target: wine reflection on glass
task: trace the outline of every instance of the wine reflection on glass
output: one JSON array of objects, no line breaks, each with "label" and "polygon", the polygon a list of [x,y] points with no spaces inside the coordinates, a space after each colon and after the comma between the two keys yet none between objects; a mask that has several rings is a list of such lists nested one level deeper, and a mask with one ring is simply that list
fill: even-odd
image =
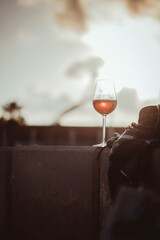
[{"label": "wine reflection on glass", "polygon": [[113,82],[109,79],[98,79],[96,85],[95,91],[93,99],[93,105],[95,109],[98,113],[102,114],[103,124],[103,132],[102,143],[94,145],[92,146],[100,147],[104,147],[107,145],[106,140],[106,116],[112,112],[113,112],[117,105],[117,101],[116,94]]}]

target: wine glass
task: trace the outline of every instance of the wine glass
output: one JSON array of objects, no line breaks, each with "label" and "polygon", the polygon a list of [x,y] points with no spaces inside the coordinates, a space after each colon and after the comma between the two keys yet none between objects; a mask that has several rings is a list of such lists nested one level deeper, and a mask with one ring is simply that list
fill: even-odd
[{"label": "wine glass", "polygon": [[98,79],[96,85],[95,91],[93,99],[93,105],[95,109],[98,113],[102,114],[103,124],[103,132],[102,143],[94,145],[92,146],[100,147],[104,147],[107,145],[105,137],[106,137],[106,116],[112,112],[113,112],[117,105],[117,101],[116,94],[113,82],[109,79]]}]

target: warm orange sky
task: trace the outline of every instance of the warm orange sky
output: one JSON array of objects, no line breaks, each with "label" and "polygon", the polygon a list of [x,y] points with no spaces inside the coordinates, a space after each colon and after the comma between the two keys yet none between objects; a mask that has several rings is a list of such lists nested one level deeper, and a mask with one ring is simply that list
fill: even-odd
[{"label": "warm orange sky", "polygon": [[[92,87],[94,87],[96,77],[105,62],[105,73],[115,82],[118,98],[118,105],[116,110],[108,118],[108,125],[128,125],[132,121],[136,121],[139,109],[147,104],[157,104],[160,100],[160,69],[159,65],[160,59],[160,21],[157,16],[159,8],[153,4],[159,2],[153,0],[150,6],[149,1],[138,1],[124,0],[101,1],[96,0],[92,1],[74,0],[61,1],[55,0],[0,0],[0,7],[0,106],[10,101],[16,101],[24,106],[23,114],[29,124],[52,124],[61,113],[75,104],[90,96]],[[90,101],[61,119],[61,123],[65,125],[85,125],[90,126],[101,125],[101,117],[93,108],[91,99]]]}]

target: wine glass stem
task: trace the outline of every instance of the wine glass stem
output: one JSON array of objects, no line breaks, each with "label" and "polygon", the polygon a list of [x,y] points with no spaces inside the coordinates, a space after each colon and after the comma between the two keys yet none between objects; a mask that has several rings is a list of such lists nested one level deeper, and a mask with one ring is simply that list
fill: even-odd
[{"label": "wine glass stem", "polygon": [[105,140],[106,136],[106,115],[102,115],[103,121],[103,132],[102,143],[105,147],[106,143],[106,138]]}]

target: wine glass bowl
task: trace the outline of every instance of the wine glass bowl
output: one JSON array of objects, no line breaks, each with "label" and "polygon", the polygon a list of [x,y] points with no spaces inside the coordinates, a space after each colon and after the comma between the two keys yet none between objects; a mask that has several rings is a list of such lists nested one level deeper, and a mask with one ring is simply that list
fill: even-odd
[{"label": "wine glass bowl", "polygon": [[114,111],[117,105],[117,99],[115,90],[113,82],[109,79],[98,79],[96,85],[95,91],[93,99],[93,106],[97,112],[101,114],[103,119],[103,134],[102,143],[97,145],[92,145],[95,146],[103,147],[107,145],[106,142],[105,138],[106,130],[106,115],[107,115]]},{"label": "wine glass bowl", "polygon": [[97,99],[99,100],[93,100],[93,105],[96,111],[103,115],[106,115],[111,113],[112,112],[113,112],[117,105],[117,101],[115,100],[101,99]]}]

